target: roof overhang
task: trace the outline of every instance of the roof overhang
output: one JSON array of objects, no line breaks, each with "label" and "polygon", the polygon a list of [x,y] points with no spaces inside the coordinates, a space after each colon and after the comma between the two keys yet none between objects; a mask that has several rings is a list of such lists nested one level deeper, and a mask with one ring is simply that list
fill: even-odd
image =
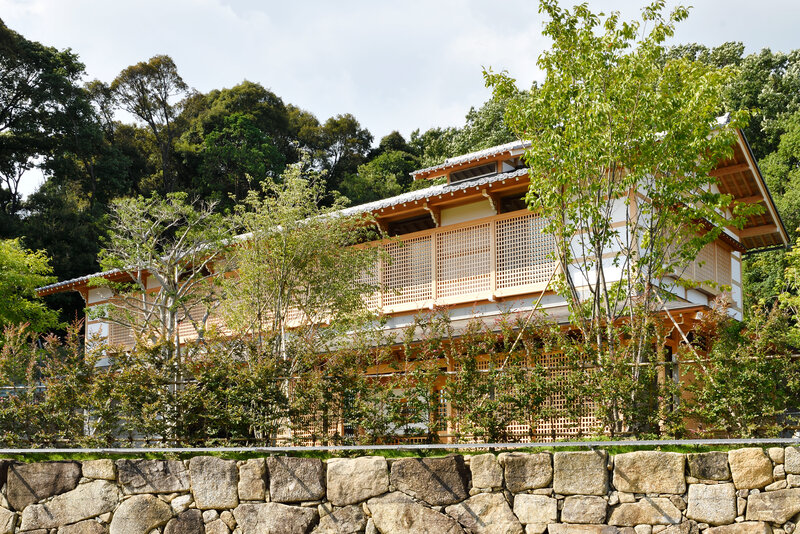
[{"label": "roof overhang", "polygon": [[786,229],[767,187],[748,142],[742,131],[737,129],[738,138],[731,158],[720,163],[716,169],[711,172],[711,176],[715,177],[720,193],[732,195],[734,203],[757,204],[764,206],[763,214],[748,216],[742,229],[731,229],[739,238],[744,248],[748,251],[777,246],[790,246],[790,241]]}]

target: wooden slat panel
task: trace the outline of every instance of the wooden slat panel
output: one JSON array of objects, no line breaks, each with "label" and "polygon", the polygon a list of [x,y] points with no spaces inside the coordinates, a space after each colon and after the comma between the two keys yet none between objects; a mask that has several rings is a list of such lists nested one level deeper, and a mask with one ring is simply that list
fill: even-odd
[{"label": "wooden slat panel", "polygon": [[438,299],[469,293],[488,292],[490,288],[490,274],[491,268],[490,247],[490,223],[484,223],[479,225],[447,231],[443,231],[437,235],[437,244],[436,248],[437,258],[436,278]]},{"label": "wooden slat panel", "polygon": [[546,283],[553,269],[553,260],[549,257],[556,245],[553,236],[540,232],[548,221],[533,214],[527,214],[520,217],[497,222],[497,280],[498,291],[533,284]]}]

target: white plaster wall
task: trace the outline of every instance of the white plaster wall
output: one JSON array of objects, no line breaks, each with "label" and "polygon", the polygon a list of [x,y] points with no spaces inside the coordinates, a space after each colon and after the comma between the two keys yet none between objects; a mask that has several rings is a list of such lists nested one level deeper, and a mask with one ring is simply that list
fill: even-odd
[{"label": "white plaster wall", "polygon": [[87,324],[86,331],[87,339],[94,336],[107,337],[109,333],[109,327],[108,323],[104,322],[95,322]]},{"label": "white plaster wall", "polygon": [[95,304],[102,301],[107,300],[113,296],[112,290],[107,288],[91,288],[88,292],[88,300],[87,304],[90,305]]},{"label": "white plaster wall", "polygon": [[496,215],[489,202],[488,199],[451,208],[442,209],[441,214],[441,226],[451,225],[491,216]]},{"label": "white plaster wall", "polygon": [[709,297],[704,293],[693,289],[689,289],[686,293],[686,299],[690,302],[695,304],[707,306],[710,304]]},{"label": "white plaster wall", "polygon": [[[577,264],[572,264],[569,269],[574,282],[577,286],[594,285],[597,274],[597,269],[593,268],[587,271],[583,270],[579,270]],[[609,258],[603,260],[604,273],[607,285],[620,280],[622,276],[622,268],[618,266],[613,265],[613,260]]]},{"label": "white plaster wall", "polygon": [[734,251],[731,255],[731,275],[732,287],[739,287],[739,292],[738,301],[734,296],[734,302],[740,309],[743,305],[741,291],[742,284],[741,253]]},{"label": "white plaster wall", "polygon": [[617,222],[625,222],[627,219],[627,215],[629,207],[626,203],[627,199],[625,198],[621,198],[615,200],[613,204],[612,215],[611,213],[612,223]]}]

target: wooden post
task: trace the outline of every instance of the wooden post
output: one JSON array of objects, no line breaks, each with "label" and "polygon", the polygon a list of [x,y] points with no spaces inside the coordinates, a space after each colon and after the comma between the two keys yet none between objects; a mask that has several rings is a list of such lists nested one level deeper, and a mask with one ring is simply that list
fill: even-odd
[{"label": "wooden post", "polygon": [[438,232],[433,232],[431,235],[431,291],[432,307],[435,306],[437,298],[437,278],[438,274],[437,261],[437,236]]},{"label": "wooden post", "polygon": [[497,235],[496,220],[492,219],[490,223],[490,249],[489,254],[490,268],[489,291],[490,293],[489,300],[493,302],[495,301],[495,296],[497,288]]},{"label": "wooden post", "polygon": [[379,256],[377,263],[378,296],[378,301],[377,306],[378,310],[382,313],[386,313],[386,310],[384,308],[384,291],[385,285],[383,263],[383,258]]}]

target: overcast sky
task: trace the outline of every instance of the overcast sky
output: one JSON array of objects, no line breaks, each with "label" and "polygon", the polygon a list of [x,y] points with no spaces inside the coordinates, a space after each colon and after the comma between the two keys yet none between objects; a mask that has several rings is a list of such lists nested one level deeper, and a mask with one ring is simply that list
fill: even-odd
[{"label": "overcast sky", "polygon": [[[534,61],[547,44],[541,35],[542,23],[535,0],[506,0],[501,2],[413,0],[387,2],[378,0],[276,1],[237,0],[0,0],[0,15],[8,27],[33,40],[59,48],[72,48],[86,65],[87,76],[110,82],[123,68],[157,54],[167,54],[173,57],[186,84],[202,92],[234,85],[245,79],[260,83],[287,101],[313,113],[322,121],[335,114],[351,113],[378,139],[395,129],[407,137],[416,128],[463,125],[465,112],[490,97],[482,79],[482,66],[508,70],[524,87],[540,75]],[[690,18],[679,27],[675,42],[699,42],[712,47],[727,41],[742,41],[750,53],[766,47],[786,51],[800,47],[800,0],[696,0]],[[589,0],[594,11],[619,9],[627,18],[637,17],[644,1]]]}]

